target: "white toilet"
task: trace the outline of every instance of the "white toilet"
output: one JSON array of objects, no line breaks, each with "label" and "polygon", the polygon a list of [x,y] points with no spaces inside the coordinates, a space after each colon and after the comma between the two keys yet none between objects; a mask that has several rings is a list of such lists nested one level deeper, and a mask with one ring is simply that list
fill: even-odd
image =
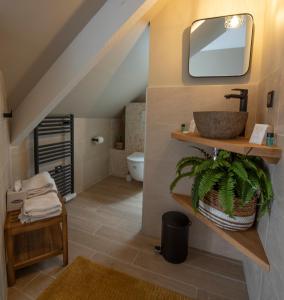
[{"label": "white toilet", "polygon": [[138,181],[143,182],[144,172],[144,153],[140,152],[135,152],[127,157],[127,161],[128,167],[129,172],[132,178]]}]

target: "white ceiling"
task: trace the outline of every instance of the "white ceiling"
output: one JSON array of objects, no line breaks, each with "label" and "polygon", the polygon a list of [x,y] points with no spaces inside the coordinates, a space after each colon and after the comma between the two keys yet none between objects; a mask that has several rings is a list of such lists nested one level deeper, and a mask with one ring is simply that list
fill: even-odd
[{"label": "white ceiling", "polygon": [[102,60],[72,91],[58,106],[52,113],[72,113],[77,117],[87,117],[106,118],[117,117],[128,103],[145,93],[148,79],[149,37],[149,29],[138,24],[125,38],[121,40],[117,46],[111,50]]},{"label": "white ceiling", "polygon": [[0,0],[0,68],[4,75],[8,96],[8,101],[11,108],[15,108],[25,97],[38,81],[42,77],[52,64],[106,1],[107,0],[23,0]]}]

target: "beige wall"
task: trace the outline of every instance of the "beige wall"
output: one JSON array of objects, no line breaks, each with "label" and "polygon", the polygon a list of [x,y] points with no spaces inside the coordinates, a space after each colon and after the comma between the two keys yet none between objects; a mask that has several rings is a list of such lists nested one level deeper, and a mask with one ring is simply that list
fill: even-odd
[{"label": "beige wall", "polygon": [[125,150],[111,149],[110,150],[110,174],[117,177],[125,178],[128,173],[127,159],[127,155]]},{"label": "beige wall", "polygon": [[[250,118],[248,126],[248,133],[250,133],[256,118],[257,88],[261,66],[263,21],[264,1],[244,1],[220,0],[216,1],[202,0],[194,1],[176,0],[171,2],[151,21],[150,32],[150,74],[146,113],[147,121],[144,195],[143,226],[144,233],[160,236],[161,216],[163,212],[174,209],[181,209],[170,196],[169,185],[175,174],[175,164],[181,157],[194,153],[187,144],[171,140],[170,132],[180,127],[181,123],[190,123],[193,111],[206,110],[238,110],[238,101],[224,99],[224,94],[229,93],[232,88],[240,87],[249,89],[249,108]],[[188,29],[192,22],[197,19],[235,13],[250,13],[254,16],[255,26],[254,50],[252,57],[252,67],[249,73],[244,77],[195,79],[188,76],[188,54],[189,42]],[[232,247],[224,242],[210,230],[191,217],[194,221],[191,229],[190,244],[196,247],[230,257],[241,258]],[[191,183],[184,183],[179,186],[179,190],[189,193]]]},{"label": "beige wall", "polygon": [[[284,2],[280,0],[267,1],[265,20],[265,29],[263,37],[264,44],[264,48],[261,77],[258,94],[259,103],[258,104],[259,112],[258,116],[259,122],[263,122],[273,124],[278,136],[278,144],[284,150],[284,63]],[[283,299],[284,291],[284,198],[284,190],[283,186],[284,172],[284,161],[283,158],[277,165],[269,167],[271,173],[274,190],[274,200],[270,216],[264,217],[259,224],[258,230],[271,266],[270,272],[264,272],[259,268],[247,260],[245,264],[245,270],[250,299],[257,300],[266,300]],[[275,104],[273,109],[266,109],[266,95],[270,90],[275,90]]]},{"label": "beige wall", "polygon": [[[112,137],[112,119],[74,118],[74,143],[75,165],[75,190],[77,193],[81,192],[109,175],[110,151],[113,138]],[[104,143],[97,145],[91,142],[91,138],[97,136],[102,136],[104,139]]]},{"label": "beige wall", "polygon": [[0,299],[6,299],[6,271],[5,262],[4,239],[4,232],[3,227],[5,219],[6,211],[6,191],[8,187],[10,175],[10,170],[9,147],[9,136],[8,121],[2,118],[2,112],[7,112],[6,97],[4,87],[4,79],[0,70],[0,138],[1,142],[0,153]]},{"label": "beige wall", "polygon": [[15,182],[15,180],[28,178],[34,174],[34,168],[33,145],[33,134],[31,134],[18,146],[10,146],[11,168],[11,178],[12,182]]}]

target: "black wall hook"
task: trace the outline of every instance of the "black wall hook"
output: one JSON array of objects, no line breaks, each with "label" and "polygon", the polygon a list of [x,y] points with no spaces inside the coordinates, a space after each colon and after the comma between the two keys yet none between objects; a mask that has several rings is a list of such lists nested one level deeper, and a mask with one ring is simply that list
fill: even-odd
[{"label": "black wall hook", "polygon": [[6,118],[12,118],[13,114],[12,116],[12,111],[8,113],[3,113],[3,117]]}]

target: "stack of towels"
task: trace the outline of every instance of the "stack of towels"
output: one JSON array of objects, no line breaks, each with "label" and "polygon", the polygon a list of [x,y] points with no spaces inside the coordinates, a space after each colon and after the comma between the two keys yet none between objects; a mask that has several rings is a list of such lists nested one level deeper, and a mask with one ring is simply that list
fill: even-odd
[{"label": "stack of towels", "polygon": [[16,181],[15,186],[18,190],[26,192],[26,199],[24,200],[20,215],[19,216],[21,223],[28,223],[41,220],[48,218],[54,217],[60,215],[62,211],[62,205],[58,197],[58,193],[55,182],[48,172],[43,172],[27,180],[21,181]]}]

